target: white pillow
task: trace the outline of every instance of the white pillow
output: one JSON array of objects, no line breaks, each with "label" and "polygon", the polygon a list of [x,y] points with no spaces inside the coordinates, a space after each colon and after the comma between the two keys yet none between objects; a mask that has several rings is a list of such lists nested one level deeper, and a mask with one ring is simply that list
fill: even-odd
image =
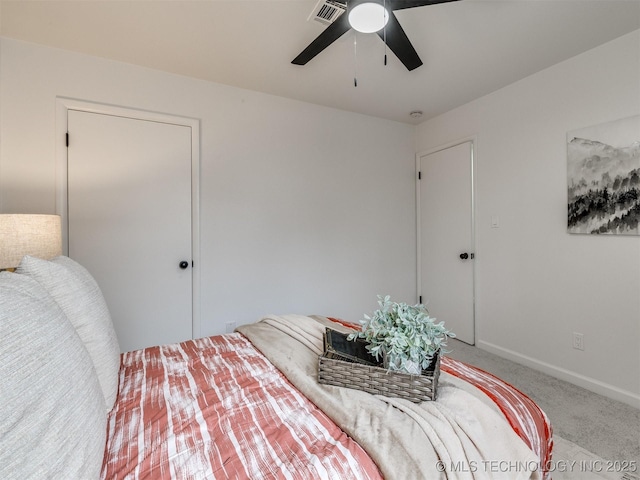
[{"label": "white pillow", "polygon": [[111,410],[117,397],[120,362],[120,350],[117,338],[106,303],[98,285],[86,269],[70,258],[63,256],[57,257],[50,261],[27,256],[22,259],[16,271],[21,274],[27,275],[38,281],[60,306],[84,343],[93,361],[104,396],[107,410]]},{"label": "white pillow", "polygon": [[97,479],[100,475],[106,439],[106,419],[104,400],[92,362],[87,351],[75,330],[57,304],[36,281],[25,276],[7,272],[0,272],[0,479],[58,478],[63,479]]}]

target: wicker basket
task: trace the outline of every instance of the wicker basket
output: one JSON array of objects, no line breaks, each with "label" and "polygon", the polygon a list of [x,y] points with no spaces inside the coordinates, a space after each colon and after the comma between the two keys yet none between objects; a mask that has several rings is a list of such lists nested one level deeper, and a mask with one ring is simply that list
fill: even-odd
[{"label": "wicker basket", "polygon": [[437,385],[440,372],[440,355],[437,354],[430,370],[423,370],[422,375],[413,375],[390,371],[385,368],[366,365],[330,358],[324,355],[319,357],[318,370],[318,383],[361,390],[369,393],[401,398],[417,403],[424,401],[435,400],[437,392]]}]

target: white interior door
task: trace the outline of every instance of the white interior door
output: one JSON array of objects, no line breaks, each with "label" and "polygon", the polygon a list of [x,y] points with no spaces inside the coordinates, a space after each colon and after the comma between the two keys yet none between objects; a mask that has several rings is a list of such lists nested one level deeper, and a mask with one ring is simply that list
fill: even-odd
[{"label": "white interior door", "polygon": [[67,193],[69,256],[87,268],[100,285],[111,313],[122,351],[128,351],[149,346],[180,341],[192,338],[192,281],[191,128],[186,126],[69,109],[67,118],[69,136]]},{"label": "white interior door", "polygon": [[473,143],[467,142],[419,157],[420,178],[419,183],[419,275],[420,281],[419,290],[422,300],[427,306],[431,316],[444,321],[447,328],[455,333],[458,339],[470,344],[475,344],[474,321],[474,279],[473,184],[472,179]]}]

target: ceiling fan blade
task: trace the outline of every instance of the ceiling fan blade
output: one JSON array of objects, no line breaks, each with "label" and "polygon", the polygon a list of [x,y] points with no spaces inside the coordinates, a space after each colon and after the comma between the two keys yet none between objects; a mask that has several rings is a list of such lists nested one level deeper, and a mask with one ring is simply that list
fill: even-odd
[{"label": "ceiling fan blade", "polygon": [[417,53],[403,29],[392,11],[389,16],[389,20],[385,28],[377,33],[384,41],[386,35],[386,44],[406,67],[410,72],[423,64]]},{"label": "ceiling fan blade", "polygon": [[432,5],[451,2],[460,0],[388,0],[391,10],[400,10],[410,8]]},{"label": "ceiling fan blade", "polygon": [[351,28],[348,21],[348,17],[345,12],[330,25],[310,44],[292,61],[293,64],[300,65],[304,65],[307,63],[345,33]]}]

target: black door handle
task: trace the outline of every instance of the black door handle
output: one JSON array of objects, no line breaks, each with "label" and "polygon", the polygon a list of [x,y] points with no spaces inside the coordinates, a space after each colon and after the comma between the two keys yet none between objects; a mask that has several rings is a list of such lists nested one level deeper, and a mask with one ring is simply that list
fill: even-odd
[{"label": "black door handle", "polygon": [[187,269],[189,265],[190,264],[186,261],[182,261],[179,263],[179,267],[182,269]]},{"label": "black door handle", "polygon": [[469,258],[468,252],[467,254],[466,252],[461,254],[460,255],[460,259],[465,260]]}]

